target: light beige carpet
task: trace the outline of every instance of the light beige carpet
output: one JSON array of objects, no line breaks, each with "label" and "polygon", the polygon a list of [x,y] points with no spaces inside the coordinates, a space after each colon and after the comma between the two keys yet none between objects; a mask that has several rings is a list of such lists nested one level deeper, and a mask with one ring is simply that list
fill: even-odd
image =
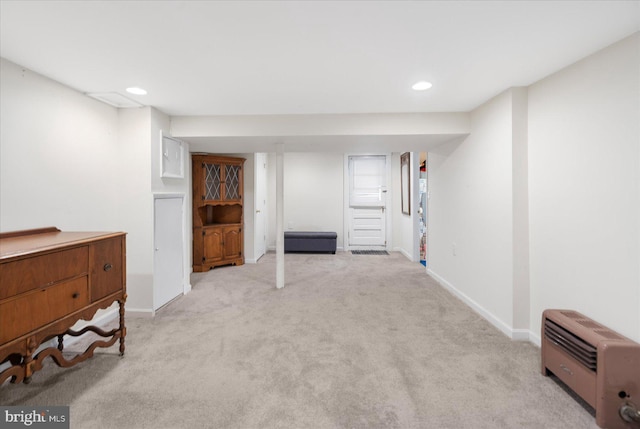
[{"label": "light beige carpet", "polygon": [[286,254],[286,289],[275,290],[275,256],[269,253],[256,264],[220,268],[192,276],[193,292],[162,309],[154,319],[129,319],[125,358],[118,357],[116,346],[71,369],[61,369],[52,364],[34,375],[31,385],[1,385],[0,405],[70,405],[72,428],[528,428],[597,428],[592,415],[553,381],[540,375],[539,349],[528,343],[512,342],[429,278],[420,264],[410,262],[397,252],[387,256],[358,256],[340,252],[335,255]]}]

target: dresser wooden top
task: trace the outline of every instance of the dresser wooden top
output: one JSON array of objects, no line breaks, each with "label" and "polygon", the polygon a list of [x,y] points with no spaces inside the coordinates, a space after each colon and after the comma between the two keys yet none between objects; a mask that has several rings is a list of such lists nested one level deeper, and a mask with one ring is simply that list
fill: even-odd
[{"label": "dresser wooden top", "polygon": [[29,233],[27,230],[24,235],[14,235],[11,233],[4,233],[10,237],[0,237],[0,262],[6,262],[12,259],[50,250],[58,249],[91,242],[97,239],[103,239],[120,236],[126,234],[122,232],[73,232],[44,229],[40,232]]}]

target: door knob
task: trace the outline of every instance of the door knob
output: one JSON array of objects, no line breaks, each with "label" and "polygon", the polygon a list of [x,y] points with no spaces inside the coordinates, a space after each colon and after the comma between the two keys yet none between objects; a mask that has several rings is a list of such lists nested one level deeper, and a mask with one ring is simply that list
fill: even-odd
[{"label": "door knob", "polygon": [[256,210],[256,213],[260,213],[261,211],[260,210]]}]

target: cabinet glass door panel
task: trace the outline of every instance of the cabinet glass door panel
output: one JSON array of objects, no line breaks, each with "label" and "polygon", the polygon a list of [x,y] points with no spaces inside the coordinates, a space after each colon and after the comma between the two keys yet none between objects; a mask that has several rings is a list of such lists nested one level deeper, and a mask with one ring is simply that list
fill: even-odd
[{"label": "cabinet glass door panel", "polygon": [[205,184],[204,182],[205,187],[204,192],[205,190],[205,200],[221,200],[221,165],[217,164],[204,164]]},{"label": "cabinet glass door panel", "polygon": [[225,200],[240,200],[240,171],[241,167],[236,165],[227,165],[225,169]]}]

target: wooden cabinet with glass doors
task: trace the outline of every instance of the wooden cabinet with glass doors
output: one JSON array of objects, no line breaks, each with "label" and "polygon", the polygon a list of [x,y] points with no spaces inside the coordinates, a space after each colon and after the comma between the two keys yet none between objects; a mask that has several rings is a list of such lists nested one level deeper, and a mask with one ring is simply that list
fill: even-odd
[{"label": "wooden cabinet with glass doors", "polygon": [[206,271],[216,266],[227,265],[240,265],[244,264],[243,241],[243,164],[246,159],[205,154],[192,154],[193,198],[193,271],[198,272]]}]

